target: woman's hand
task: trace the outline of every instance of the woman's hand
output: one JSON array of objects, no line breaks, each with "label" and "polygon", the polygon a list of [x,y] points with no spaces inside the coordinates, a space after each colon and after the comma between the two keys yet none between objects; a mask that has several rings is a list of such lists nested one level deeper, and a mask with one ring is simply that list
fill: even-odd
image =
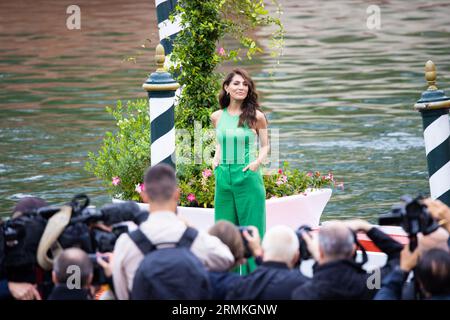
[{"label": "woman's hand", "polygon": [[214,170],[219,164],[219,160],[214,158],[212,164],[212,166],[213,172]]},{"label": "woman's hand", "polygon": [[255,161],[254,161],[248,165],[243,169],[243,172],[247,171],[249,169],[252,171],[256,172],[258,169],[260,164],[257,160]]}]

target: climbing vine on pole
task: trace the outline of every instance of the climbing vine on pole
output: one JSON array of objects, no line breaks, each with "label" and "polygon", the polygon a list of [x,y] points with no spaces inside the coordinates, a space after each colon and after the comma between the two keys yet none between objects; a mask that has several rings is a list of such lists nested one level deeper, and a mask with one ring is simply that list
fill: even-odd
[{"label": "climbing vine on pole", "polygon": [[[228,60],[238,61],[244,58],[250,59],[255,55],[264,51],[254,37],[254,31],[258,28],[264,26],[277,26],[271,38],[272,54],[280,54],[283,42],[284,29],[280,19],[269,14],[263,0],[179,0],[175,10],[170,19],[174,22],[177,15],[182,28],[175,40],[173,51],[170,58],[174,66],[181,66],[180,68],[172,67],[170,71],[178,75],[177,80],[183,88],[183,93],[176,109],[176,128],[193,130],[195,120],[199,121],[203,127],[210,127],[210,113],[218,107],[217,97],[220,87],[220,81],[223,75],[214,71],[221,62]],[[237,40],[239,48],[223,48],[220,44],[224,37],[231,37]],[[277,15],[281,14],[280,6],[276,1],[272,1],[277,9]]]}]

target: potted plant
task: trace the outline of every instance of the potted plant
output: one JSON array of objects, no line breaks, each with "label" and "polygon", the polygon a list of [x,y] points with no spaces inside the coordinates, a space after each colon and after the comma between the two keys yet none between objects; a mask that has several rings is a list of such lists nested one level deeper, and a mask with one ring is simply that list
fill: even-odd
[{"label": "potted plant", "polygon": [[[238,61],[244,56],[250,59],[254,55],[263,51],[249,31],[267,25],[278,26],[271,39],[275,50],[282,48],[284,30],[279,18],[271,17],[261,1],[227,0],[179,0],[174,13],[179,16],[182,28],[173,43],[173,51],[166,65],[170,72],[177,75],[177,80],[184,89],[175,109],[175,128],[187,130],[193,136],[195,122],[200,123],[205,130],[211,130],[210,113],[218,108],[217,97],[222,76],[215,71],[220,63],[227,60]],[[106,108],[115,119],[117,123],[117,132],[107,132],[102,146],[97,154],[89,153],[89,161],[85,168],[103,181],[104,185],[115,200],[132,200],[139,201],[143,186],[142,181],[145,169],[150,165],[150,127],[148,101],[144,100],[129,101],[124,107],[119,100],[116,109]],[[318,172],[312,173],[290,170],[286,162],[281,169],[264,176],[267,197],[266,204],[267,226],[280,223],[288,224],[294,227],[304,223],[317,226],[323,210],[331,195],[331,189],[325,187],[335,185],[332,173],[322,176]],[[195,164],[177,164],[177,175],[181,192],[180,204],[178,213],[185,216],[195,225],[201,228],[206,228],[214,222],[214,175],[209,163],[202,162]],[[242,48],[246,50],[243,56],[241,49],[225,49],[221,43],[226,35],[234,37]],[[177,153],[182,149],[194,150],[194,145],[176,143]],[[277,11],[281,12],[278,3],[274,1],[277,6]]]},{"label": "potted plant", "polygon": [[[139,202],[143,188],[143,176],[146,169],[150,164],[150,136],[149,129],[150,125],[148,101],[143,99],[133,101],[129,101],[124,105],[120,100],[115,108],[107,107],[106,111],[114,117],[117,127],[117,132],[106,132],[102,145],[97,154],[90,152],[88,156],[90,160],[85,165],[86,170],[92,173],[101,180],[107,191],[115,201],[133,200]],[[332,193],[331,186],[343,187],[342,182],[337,184],[332,173],[322,175],[318,172],[306,172],[289,168],[289,164],[285,162],[282,167],[268,175],[264,175],[264,182],[266,189],[266,204],[267,226],[278,224],[287,224],[295,227],[305,223],[316,227],[319,223],[321,214]],[[204,165],[180,165],[177,171],[180,191],[180,199],[179,214],[186,217],[195,225],[201,228],[206,228],[214,223],[214,194],[215,184],[214,173],[210,166]],[[146,204],[141,205],[147,209]]]}]

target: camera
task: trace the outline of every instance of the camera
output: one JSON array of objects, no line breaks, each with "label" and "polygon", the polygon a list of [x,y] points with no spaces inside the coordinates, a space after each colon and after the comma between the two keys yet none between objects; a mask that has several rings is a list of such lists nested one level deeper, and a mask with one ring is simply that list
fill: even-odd
[{"label": "camera", "polygon": [[109,258],[105,255],[94,253],[90,253],[89,252],[88,257],[92,264],[93,268],[93,278],[92,283],[95,284],[104,284],[108,283],[108,279],[104,272],[104,269],[99,265],[97,261],[97,257],[99,257],[104,261],[109,263]]},{"label": "camera", "polygon": [[302,225],[296,230],[296,234],[298,238],[299,242],[300,259],[307,260],[312,258],[311,254],[308,249],[305,241],[303,238],[303,234],[312,232],[312,228],[310,226],[306,225]]},{"label": "camera", "polygon": [[421,199],[425,199],[421,196],[417,196],[416,199],[406,195],[401,197],[402,203],[394,205],[389,213],[381,215],[379,218],[379,225],[396,225],[401,226],[408,235],[410,242],[410,250],[413,251],[417,246],[417,234],[421,233],[424,235],[430,234],[439,228],[439,225],[428,212],[427,206],[421,203]]},{"label": "camera", "polygon": [[[0,239],[3,244],[0,249],[0,261],[4,260],[4,268],[7,278],[11,281],[30,282],[30,274],[34,274],[36,269],[39,265],[37,255],[38,249],[49,228],[53,233],[57,241],[49,240],[49,247],[48,254],[54,259],[51,248],[57,243],[60,248],[78,247],[87,253],[106,252],[113,251],[116,240],[123,233],[128,232],[128,227],[119,223],[125,221],[132,221],[139,224],[147,219],[149,213],[141,210],[135,202],[127,202],[116,204],[109,204],[102,207],[98,210],[89,206],[90,201],[87,195],[81,194],[75,196],[68,204],[71,209],[70,220],[65,227],[52,226],[51,217],[60,211],[62,207],[50,206],[26,212],[15,218],[6,221],[0,225]],[[108,227],[99,228],[96,224],[101,222]]]},{"label": "camera", "polygon": [[244,245],[244,258],[248,259],[249,258],[253,256],[251,249],[249,247],[247,239],[244,237],[243,232],[246,231],[252,236],[253,236],[253,232],[248,227],[242,226],[238,226],[239,231],[241,235],[242,240]]}]

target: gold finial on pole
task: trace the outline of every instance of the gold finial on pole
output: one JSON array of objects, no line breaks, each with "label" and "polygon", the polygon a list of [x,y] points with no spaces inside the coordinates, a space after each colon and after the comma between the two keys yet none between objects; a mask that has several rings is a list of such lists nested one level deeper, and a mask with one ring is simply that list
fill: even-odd
[{"label": "gold finial on pole", "polygon": [[156,72],[164,72],[165,53],[164,48],[161,44],[158,44],[156,48],[155,60],[157,68]]},{"label": "gold finial on pole", "polygon": [[425,77],[428,83],[428,90],[437,90],[436,83],[436,75],[437,75],[436,71],[436,67],[434,63],[430,60],[426,62],[425,67]]}]

